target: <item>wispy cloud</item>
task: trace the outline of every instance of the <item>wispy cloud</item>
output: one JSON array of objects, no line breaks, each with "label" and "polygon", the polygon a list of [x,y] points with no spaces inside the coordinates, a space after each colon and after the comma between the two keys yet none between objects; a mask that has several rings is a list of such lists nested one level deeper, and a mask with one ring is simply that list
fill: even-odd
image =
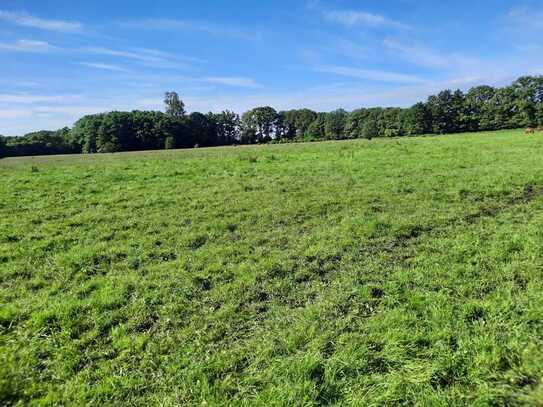
[{"label": "wispy cloud", "polygon": [[161,68],[188,68],[190,63],[202,62],[196,58],[180,56],[170,53],[158,50],[143,48],[136,48],[125,50],[113,49],[102,47],[65,48],[53,45],[44,41],[22,39],[10,43],[0,42],[0,52],[40,53],[52,52],[59,53],[90,55],[98,55],[121,58],[139,62],[149,66]]},{"label": "wispy cloud", "polygon": [[33,112],[41,114],[63,114],[76,115],[76,117],[82,116],[88,114],[103,112],[111,110],[111,106],[91,105],[60,105],[56,106],[40,106],[33,108]]},{"label": "wispy cloud", "polygon": [[524,7],[520,8],[515,8],[509,11],[508,16],[509,22],[518,28],[525,30],[527,29],[535,31],[543,31],[543,8],[531,8]]},{"label": "wispy cloud", "polygon": [[149,30],[178,30],[199,32],[218,37],[224,37],[248,40],[260,39],[261,35],[259,32],[239,27],[226,25],[203,21],[196,21],[161,18],[155,19],[146,19],[134,21],[122,22],[121,26]]},{"label": "wispy cloud", "polygon": [[132,72],[128,69],[117,65],[97,62],[81,62],[76,64],[87,67],[92,68],[103,70],[118,72],[126,72],[124,73]]},{"label": "wispy cloud", "polygon": [[11,78],[7,79],[4,79],[0,80],[0,83],[12,86],[12,87],[21,88],[38,88],[42,86],[42,83],[39,82],[34,80],[20,79],[16,79]]},{"label": "wispy cloud", "polygon": [[56,95],[52,96],[46,95],[22,94],[0,94],[0,103],[9,103],[26,104],[30,104],[42,102],[52,102],[65,101],[68,99],[72,99],[74,95]]},{"label": "wispy cloud", "polygon": [[160,50],[145,48],[134,48],[132,51],[154,56],[158,58],[171,59],[178,59],[190,62],[204,62],[202,59],[194,57],[176,54],[169,52],[167,52]]},{"label": "wispy cloud", "polygon": [[255,80],[251,78],[237,77],[206,77],[202,81],[212,84],[216,84],[236,87],[251,88],[256,88],[260,86]]},{"label": "wispy cloud", "polygon": [[384,41],[384,46],[398,57],[415,65],[432,69],[437,76],[441,78],[441,81],[449,86],[463,87],[484,83],[502,86],[521,75],[540,75],[543,67],[543,57],[541,53],[541,49],[525,48],[510,49],[503,53],[492,56],[474,56],[456,52],[449,52],[432,49],[420,44],[407,44],[397,41],[388,39]]},{"label": "wispy cloud", "polygon": [[13,12],[0,10],[0,19],[9,23],[21,26],[33,28],[50,31],[75,33],[83,31],[83,24],[77,21],[56,20],[40,18],[24,12]]},{"label": "wispy cloud", "polygon": [[137,48],[125,50],[112,49],[103,47],[87,47],[79,49],[79,52],[87,54],[94,54],[127,59],[143,63],[149,66],[165,68],[188,68],[190,63],[202,62],[199,59],[195,58],[181,56],[158,50],[143,48]]},{"label": "wispy cloud", "polygon": [[162,58],[158,58],[154,56],[148,55],[141,53],[137,53],[129,51],[116,50],[100,47],[88,47],[80,49],[84,53],[112,56],[125,58],[143,61],[155,61],[158,59],[162,60]]},{"label": "wispy cloud", "polygon": [[348,27],[362,26],[372,28],[385,28],[406,29],[411,28],[407,25],[379,14],[375,14],[362,11],[348,10],[323,10],[322,13],[324,19],[330,22],[341,24]]},{"label": "wispy cloud", "polygon": [[420,45],[407,44],[391,39],[385,39],[383,42],[386,48],[394,52],[398,55],[412,63],[421,66],[444,69],[457,69],[461,67],[472,66],[476,66],[480,63],[480,59],[456,53],[448,52],[439,52]]},{"label": "wispy cloud", "polygon": [[11,43],[0,43],[0,51],[15,52],[23,52],[38,53],[42,53],[55,50],[56,48],[48,43],[43,41],[21,39]]},{"label": "wispy cloud", "polygon": [[358,59],[367,57],[369,52],[369,48],[360,45],[352,41],[344,39],[339,39],[335,44],[335,51],[339,53],[348,57]]},{"label": "wispy cloud", "polygon": [[314,69],[319,72],[320,72],[333,74],[348,77],[372,81],[378,82],[399,83],[422,83],[426,82],[425,80],[416,76],[400,73],[376,70],[358,69],[358,68],[339,66],[321,66]]},{"label": "wispy cloud", "polygon": [[[0,119],[15,119],[32,115],[32,111],[27,109],[0,109]],[[3,131],[9,131],[12,129],[7,128],[2,130]],[[10,134],[15,135],[14,131]]]},{"label": "wispy cloud", "polygon": [[116,50],[107,48],[99,47],[87,47],[81,49],[82,52],[87,53],[119,57],[141,61],[148,62],[162,62],[169,59],[173,59],[174,55],[165,52],[161,52],[153,50],[142,50],[138,51],[124,50]]}]

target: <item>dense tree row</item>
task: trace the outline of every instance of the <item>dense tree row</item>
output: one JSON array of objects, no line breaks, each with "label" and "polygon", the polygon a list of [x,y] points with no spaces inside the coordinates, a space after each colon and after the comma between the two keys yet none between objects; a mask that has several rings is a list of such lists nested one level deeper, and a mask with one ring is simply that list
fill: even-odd
[{"label": "dense tree row", "polygon": [[2,158],[6,156],[7,154],[7,149],[5,139],[4,137],[0,135],[0,158]]},{"label": "dense tree row", "polygon": [[0,138],[0,156],[72,153],[92,153],[225,145],[262,143],[274,141],[301,141],[406,136],[432,133],[437,134],[542,126],[543,122],[543,77],[521,77],[510,86],[502,88],[483,86],[472,88],[468,92],[445,90],[409,108],[364,108],[350,112],[340,109],[326,113],[303,109],[278,112],[271,107],[257,107],[240,116],[228,110],[218,114],[185,113],[185,106],[174,91],[165,95],[166,113],[151,111],[113,112],[86,116],[80,119],[71,130],[66,128],[56,131],[42,131],[28,134],[23,137]]},{"label": "dense tree row", "polygon": [[5,156],[23,156],[42,155],[63,154],[80,153],[81,149],[78,143],[73,140],[72,133],[69,128],[65,128],[55,131],[48,131],[44,130],[36,132],[29,133],[22,137],[0,137],[0,157]]},{"label": "dense tree row", "polygon": [[239,141],[239,115],[228,111],[217,114],[210,113],[206,115],[196,112],[186,116],[177,116],[160,112],[146,111],[134,111],[132,112],[115,112],[85,116],[77,122],[71,132],[73,138],[81,147],[81,152],[86,153],[146,150],[169,148],[185,148],[197,146],[215,146],[232,144]]}]

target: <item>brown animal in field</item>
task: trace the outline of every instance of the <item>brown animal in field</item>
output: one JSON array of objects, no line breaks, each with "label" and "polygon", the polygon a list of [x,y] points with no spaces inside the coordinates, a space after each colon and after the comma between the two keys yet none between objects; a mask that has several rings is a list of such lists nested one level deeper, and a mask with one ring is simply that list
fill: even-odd
[{"label": "brown animal in field", "polygon": [[524,134],[531,134],[535,133],[535,129],[533,128],[526,128],[524,132],[526,133]]}]

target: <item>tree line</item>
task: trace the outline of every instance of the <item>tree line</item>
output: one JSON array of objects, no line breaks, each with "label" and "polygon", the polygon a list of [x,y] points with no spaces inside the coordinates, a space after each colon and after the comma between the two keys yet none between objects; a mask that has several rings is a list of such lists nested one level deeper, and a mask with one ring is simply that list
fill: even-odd
[{"label": "tree line", "polygon": [[524,76],[505,87],[477,86],[466,92],[445,90],[408,108],[362,108],[350,112],[340,109],[330,112],[318,112],[308,109],[277,111],[269,106],[253,108],[242,115],[226,110],[220,113],[186,113],[184,104],[175,92],[165,93],[165,112],[153,111],[111,112],[84,116],[75,123],[73,127],[52,131],[33,132],[21,137],[0,137],[0,157],[7,156],[110,152],[219,146],[223,145],[299,141],[333,140],[342,139],[409,136],[425,134],[439,134],[543,126],[543,76]]}]

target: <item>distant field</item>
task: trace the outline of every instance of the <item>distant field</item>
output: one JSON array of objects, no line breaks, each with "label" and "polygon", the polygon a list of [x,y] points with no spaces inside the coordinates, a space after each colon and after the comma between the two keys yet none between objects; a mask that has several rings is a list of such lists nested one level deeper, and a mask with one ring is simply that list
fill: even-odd
[{"label": "distant field", "polygon": [[56,156],[0,160],[0,405],[293,405],[536,405],[543,401],[543,134],[525,135],[520,131],[445,136],[238,147],[84,156]]}]

